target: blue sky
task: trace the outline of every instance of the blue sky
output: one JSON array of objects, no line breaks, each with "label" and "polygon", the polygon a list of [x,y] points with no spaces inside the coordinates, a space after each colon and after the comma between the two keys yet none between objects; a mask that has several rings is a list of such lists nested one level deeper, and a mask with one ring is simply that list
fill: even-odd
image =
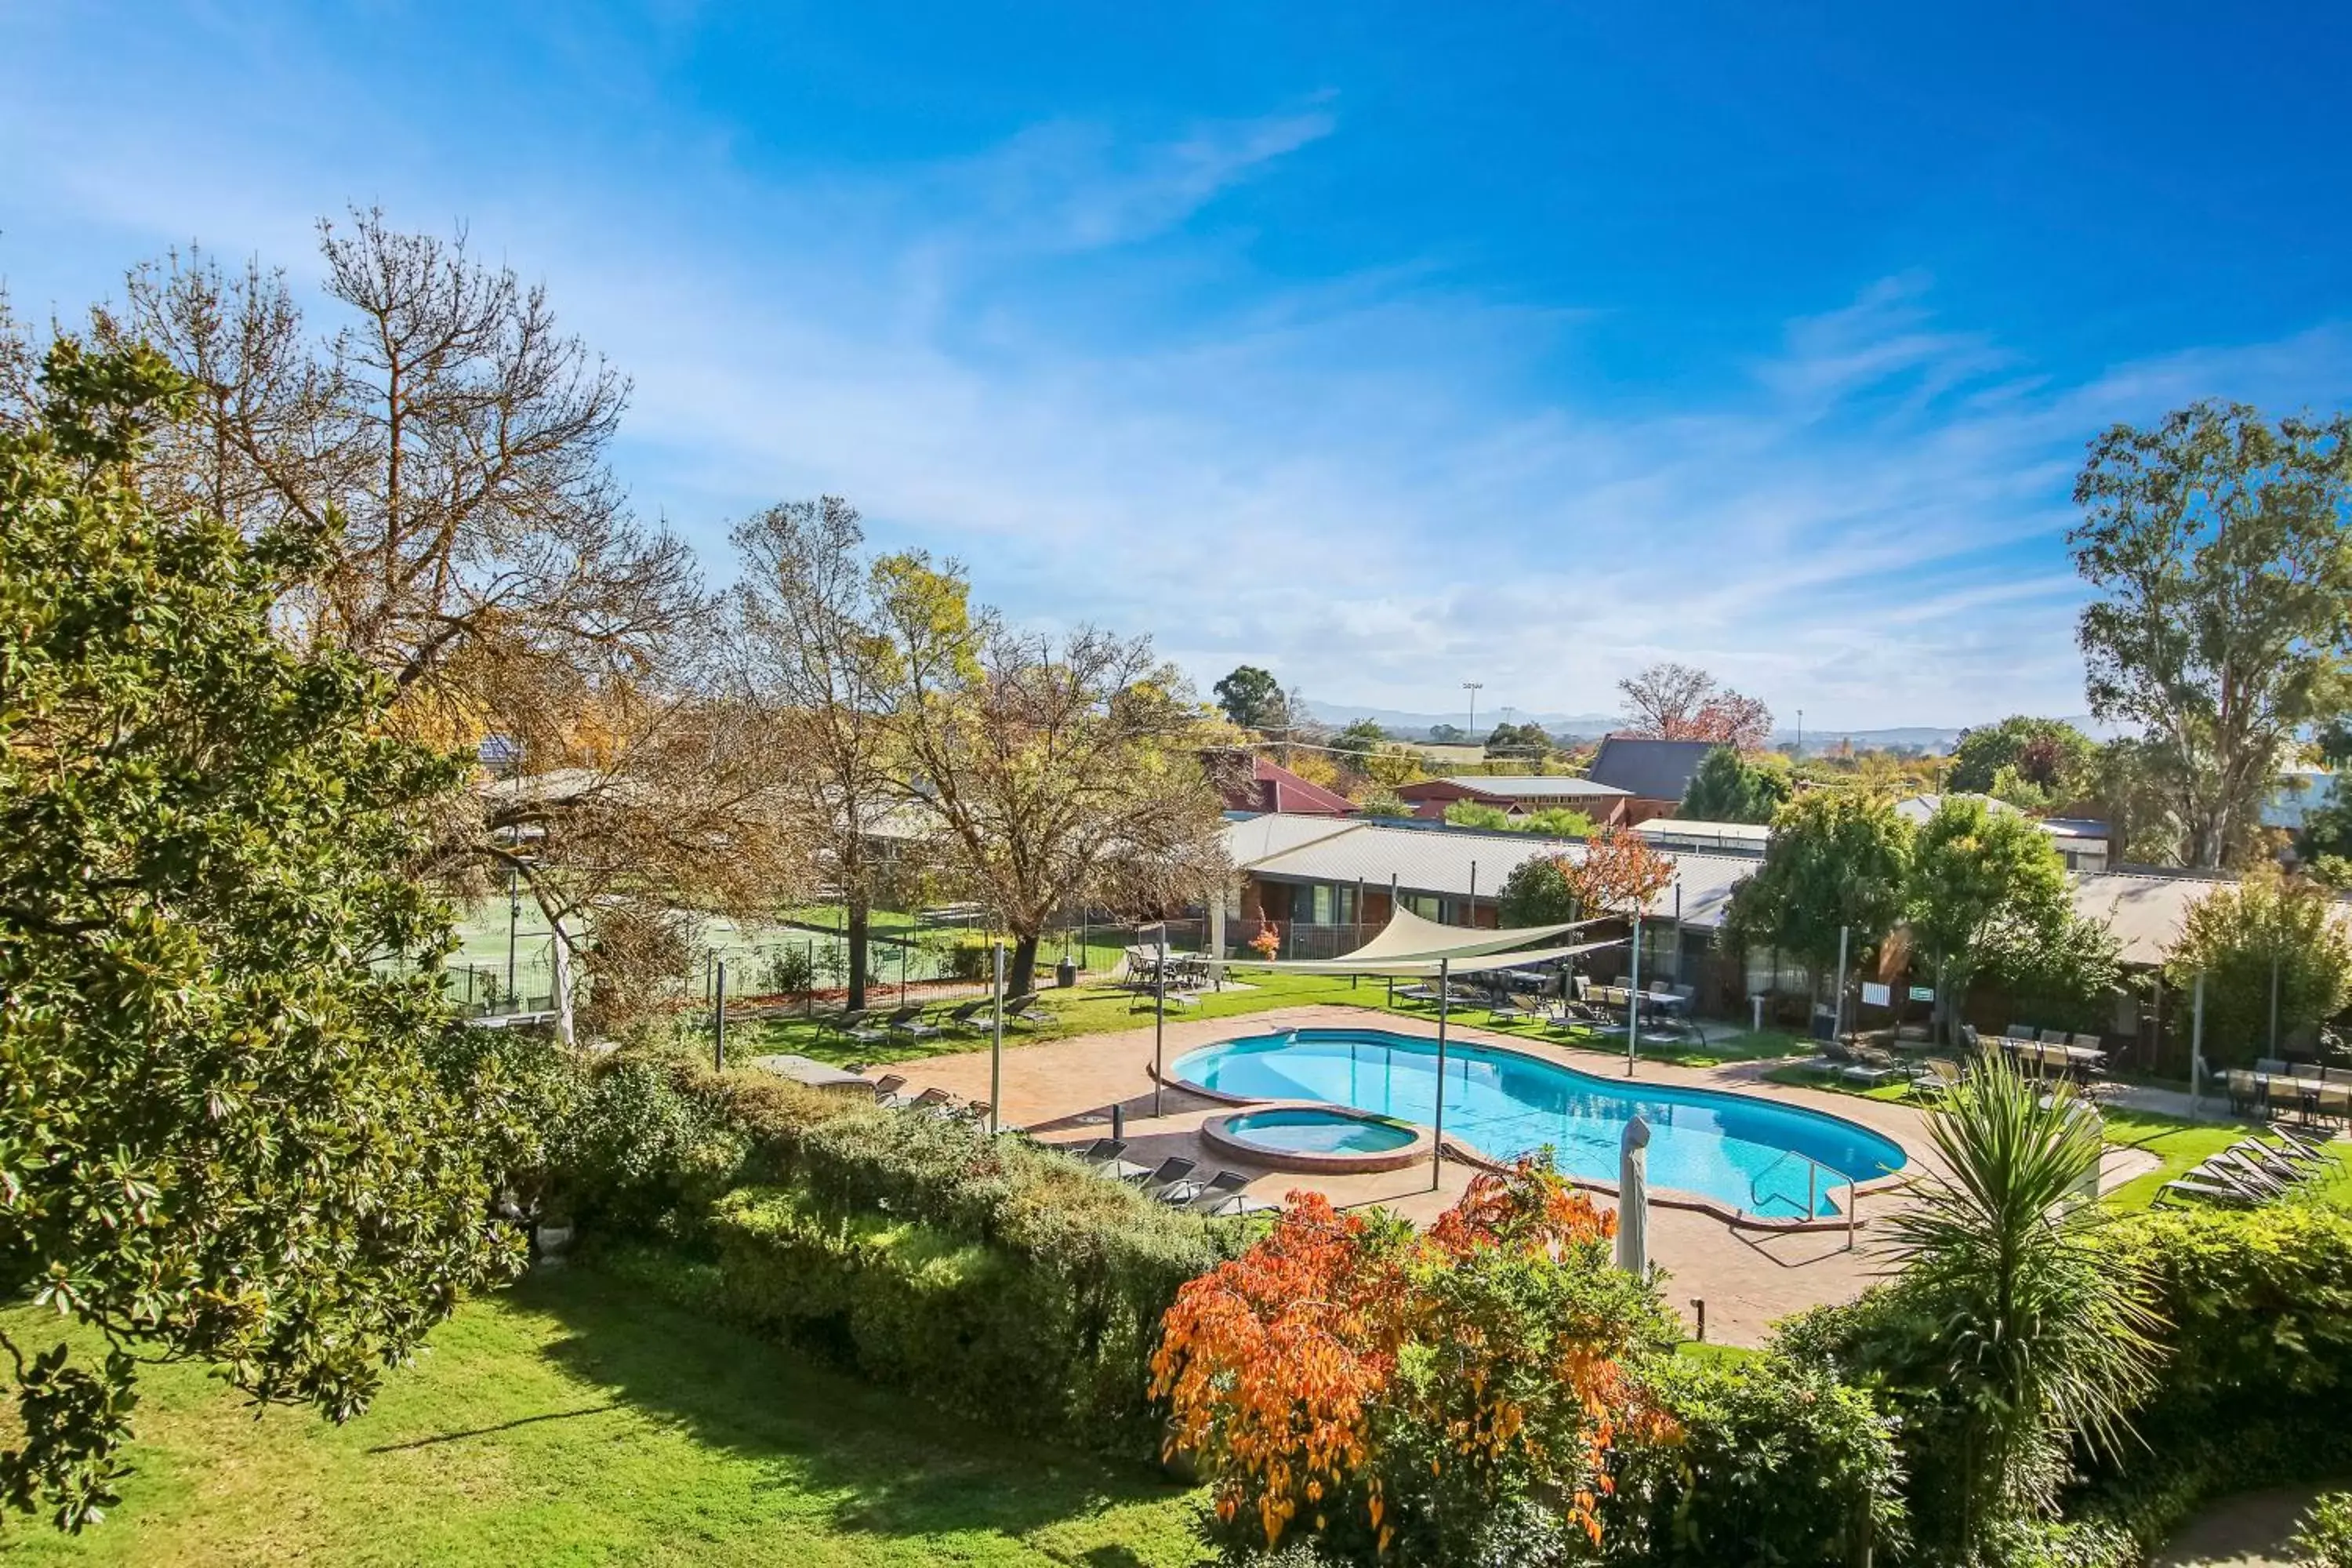
[{"label": "blue sky", "polygon": [[1814,728],[2081,710],[2066,499],[2084,441],[2105,425],[2215,395],[2283,410],[2352,401],[2352,177],[2340,102],[2352,26],[2336,8],[1714,6],[1339,5],[755,6],[40,5],[0,0],[0,270],[20,315],[76,314],[136,260],[188,239],[315,276],[312,221],[357,201],[414,228],[467,223],[478,247],[546,283],[561,317],[635,380],[619,465],[638,502],[722,557],[727,522],[771,500],[835,489],[863,506],[876,538],[962,557],[983,595],[1025,621],[1144,630],[1203,683],[1247,658],[1328,701],[1444,711],[1477,679],[1483,711],[1608,710],[1618,677],[1660,656],[1700,663]]}]

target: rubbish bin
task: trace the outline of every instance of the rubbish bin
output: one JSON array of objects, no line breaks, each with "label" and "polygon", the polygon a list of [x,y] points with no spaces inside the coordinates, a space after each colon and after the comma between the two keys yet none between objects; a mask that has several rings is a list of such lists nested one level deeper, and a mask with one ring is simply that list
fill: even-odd
[{"label": "rubbish bin", "polygon": [[1812,1036],[1817,1040],[1825,1042],[1833,1039],[1836,1032],[1837,1014],[1835,1007],[1828,1005],[1816,1004],[1813,1011],[1812,1026]]},{"label": "rubbish bin", "polygon": [[1075,986],[1077,974],[1077,967],[1072,959],[1066,957],[1055,963],[1055,975],[1057,987],[1067,988]]}]

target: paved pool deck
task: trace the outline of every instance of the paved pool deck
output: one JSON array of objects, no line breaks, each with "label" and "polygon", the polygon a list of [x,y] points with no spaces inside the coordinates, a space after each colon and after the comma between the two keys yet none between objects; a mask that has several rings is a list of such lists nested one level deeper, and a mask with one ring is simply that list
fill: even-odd
[{"label": "paved pool deck", "polygon": [[[1112,1106],[1119,1106],[1130,1160],[1150,1164],[1173,1154],[1250,1175],[1252,1194],[1272,1197],[1311,1187],[1342,1206],[1377,1203],[1426,1223],[1458,1197],[1475,1169],[1449,1159],[1434,1191],[1426,1167],[1373,1174],[1310,1177],[1267,1170],[1202,1148],[1199,1125],[1230,1106],[1168,1086],[1155,1098],[1151,1072],[1155,1032],[1148,1020],[1138,1027],[1034,1044],[1008,1036],[1003,1063],[1002,1119],[1051,1142],[1083,1142],[1108,1134]],[[1762,1344],[1773,1321],[1814,1305],[1851,1299],[1892,1268],[1877,1237],[1880,1221],[1905,1199],[1889,1191],[1864,1194],[1856,1243],[1850,1250],[1845,1229],[1781,1232],[1740,1229],[1703,1212],[1653,1205],[1649,1230],[1653,1259],[1666,1270],[1665,1295],[1694,1329],[1704,1300],[1707,1341],[1748,1346]],[[1913,1170],[1936,1168],[1920,1111],[1905,1105],[1767,1081],[1765,1074],[1784,1062],[1753,1062],[1704,1068],[1641,1061],[1632,1077],[1639,1081],[1733,1090],[1840,1115],[1886,1135],[1906,1148]],[[1288,1027],[1374,1027],[1434,1038],[1436,1019],[1318,1004],[1222,1019],[1169,1019],[1164,1037],[1164,1059],[1223,1039]],[[990,1099],[990,1052],[985,1048],[895,1065],[914,1090],[936,1086],[966,1099]],[[1622,1075],[1622,1058],[1450,1022],[1448,1037],[1505,1047],[1595,1074]],[[2106,1181],[2129,1179],[2120,1169]]]}]

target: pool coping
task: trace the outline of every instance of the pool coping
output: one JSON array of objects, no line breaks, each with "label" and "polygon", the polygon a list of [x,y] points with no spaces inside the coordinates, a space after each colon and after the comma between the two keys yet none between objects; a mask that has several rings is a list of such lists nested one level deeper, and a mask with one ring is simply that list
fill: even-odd
[{"label": "pool coping", "polygon": [[[1809,1218],[1778,1218],[1731,1208],[1710,1197],[1670,1187],[1648,1188],[1648,1202],[1662,1206],[1702,1213],[1735,1229],[1784,1234],[1853,1231],[1870,1223],[1859,1215],[1860,1197],[1910,1186],[1916,1173],[1907,1170],[1848,1184],[1851,1192],[1848,1215]],[[1147,1074],[1164,1085],[1221,1105],[1261,1109],[1297,1107],[1332,1108],[1333,1101],[1264,1100],[1230,1095],[1176,1077],[1158,1064],[1146,1064]],[[1491,1172],[1507,1172],[1509,1164],[1450,1134],[1444,1139],[1444,1153],[1463,1163]],[[1598,1077],[1582,1069],[1483,1037],[1464,1042],[1491,1051],[1588,1077]],[[1563,1173],[1561,1177],[1573,1186],[1615,1198],[1620,1195],[1617,1184]],[[1710,1086],[1689,1086],[1699,1091],[1775,1105],[1775,1098]],[[1814,1107],[1801,1109],[1885,1139],[1886,1134],[1853,1119]],[[1899,1140],[1887,1139],[1904,1151],[1906,1165],[1916,1164],[1918,1156]],[[1351,1032],[1309,1025],[1293,1032]],[[1427,1159],[1433,1151],[1429,1142],[1418,1142],[1418,1158]],[[1436,1134],[1417,1123],[1407,1123],[1433,1142]],[[1200,1133],[1206,1140],[1213,1116],[1203,1119]],[[1420,1040],[1430,1037],[1389,1030],[1401,1037]],[[1234,1152],[1255,1159],[1236,1143]],[[1323,1173],[1343,1173],[1334,1167],[1323,1166]],[[1383,1032],[1375,1027],[1352,1032]],[[1183,1054],[1211,1048],[1203,1045]]]},{"label": "pool coping", "polygon": [[[1198,1131],[1203,1144],[1221,1153],[1250,1161],[1277,1172],[1307,1175],[1338,1175],[1372,1173],[1405,1169],[1429,1160],[1437,1148],[1436,1136],[1430,1128],[1404,1120],[1326,1101],[1305,1100],[1232,1101],[1237,1109],[1204,1117]],[[1228,1131],[1223,1124],[1236,1116],[1293,1110],[1340,1114],[1349,1119],[1406,1129],[1413,1134],[1412,1141],[1394,1149],[1371,1152],[1311,1153],[1260,1144]],[[1188,1086],[1188,1092],[1202,1092]]]}]

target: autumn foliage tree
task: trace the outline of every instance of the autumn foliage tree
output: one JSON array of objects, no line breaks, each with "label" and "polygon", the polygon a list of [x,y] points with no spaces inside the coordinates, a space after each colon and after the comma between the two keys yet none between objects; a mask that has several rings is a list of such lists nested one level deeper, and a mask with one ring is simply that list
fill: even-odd
[{"label": "autumn foliage tree", "polygon": [[1628,733],[1667,740],[1706,740],[1743,752],[1760,751],[1769,739],[1772,715],[1766,703],[1721,686],[1712,674],[1690,666],[1670,661],[1652,665],[1618,683],[1627,706]]},{"label": "autumn foliage tree", "polygon": [[1154,1392],[1171,1406],[1171,1451],[1192,1453],[1212,1484],[1216,1537],[1236,1549],[1273,1548],[1291,1534],[1312,1535],[1325,1556],[1343,1563],[1446,1563],[1490,1560],[1499,1548],[1515,1563],[1562,1562],[1597,1543],[1611,1451],[1620,1441],[1663,1436],[1669,1424],[1639,1390],[1630,1367],[1671,1338],[1670,1323],[1648,1286],[1609,1263],[1613,1220],[1540,1162],[1475,1178],[1461,1201],[1424,1234],[1383,1211],[1340,1215],[1318,1194],[1299,1194],[1271,1233],[1242,1257],[1188,1284],[1169,1313],[1154,1363]]}]

